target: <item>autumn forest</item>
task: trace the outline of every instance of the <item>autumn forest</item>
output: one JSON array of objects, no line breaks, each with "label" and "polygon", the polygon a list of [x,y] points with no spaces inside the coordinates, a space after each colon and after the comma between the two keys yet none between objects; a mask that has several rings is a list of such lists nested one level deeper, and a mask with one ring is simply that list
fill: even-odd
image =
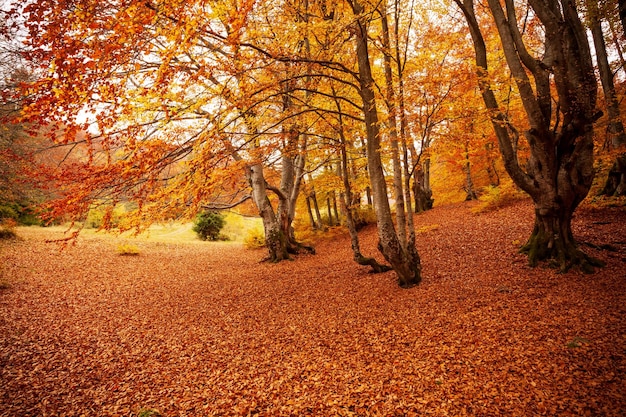
[{"label": "autumn forest", "polygon": [[437,416],[558,415],[620,416],[626,414],[626,274],[626,133],[623,122],[626,109],[626,3],[622,0],[274,0],[0,0],[0,416],[94,415],[155,416],[243,415]]}]

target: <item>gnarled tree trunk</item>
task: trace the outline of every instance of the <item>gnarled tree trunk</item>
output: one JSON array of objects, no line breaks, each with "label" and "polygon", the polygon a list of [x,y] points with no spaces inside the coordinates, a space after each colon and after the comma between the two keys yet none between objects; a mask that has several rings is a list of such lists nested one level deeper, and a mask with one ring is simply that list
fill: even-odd
[{"label": "gnarled tree trunk", "polygon": [[[597,86],[588,40],[573,0],[546,2],[542,0],[529,0],[532,12],[542,24],[545,32],[542,58],[533,57],[526,48],[517,20],[514,0],[505,0],[504,5],[498,0],[488,0],[489,9],[496,25],[508,66],[515,81],[530,127],[525,134],[531,154],[526,166],[522,167],[518,159],[516,143],[519,135],[516,128],[502,111],[494,93],[488,74],[487,52],[472,0],[454,0],[466,16],[475,49],[478,78],[485,106],[491,111],[492,124],[497,136],[507,171],[515,183],[532,197],[535,205],[535,228],[522,251],[528,254],[530,265],[546,259],[564,271],[575,265],[588,272],[600,263],[583,254],[578,248],[571,232],[571,219],[576,208],[589,192],[593,178],[593,124],[599,116],[596,107]],[[553,103],[560,103],[554,110]]]}]

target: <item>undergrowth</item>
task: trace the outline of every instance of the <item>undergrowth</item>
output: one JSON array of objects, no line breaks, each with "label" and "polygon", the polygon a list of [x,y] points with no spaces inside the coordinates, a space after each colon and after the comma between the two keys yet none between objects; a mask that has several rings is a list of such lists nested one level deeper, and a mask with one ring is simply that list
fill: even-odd
[{"label": "undergrowth", "polygon": [[257,227],[249,230],[245,236],[243,240],[244,246],[248,249],[256,249],[261,248],[265,246],[265,239],[264,232],[262,228]]},{"label": "undergrowth", "polygon": [[13,219],[4,218],[0,224],[0,240],[16,239],[17,235],[15,229],[18,223]]},{"label": "undergrowth", "polygon": [[117,246],[117,252],[119,255],[126,256],[137,256],[141,253],[138,247],[134,245],[125,243],[126,244],[121,244]]},{"label": "undergrowth", "polygon": [[483,213],[499,209],[508,206],[529,197],[524,192],[520,190],[511,182],[505,182],[498,186],[489,186],[485,187],[479,197],[478,202],[475,206],[471,208],[471,212],[475,214]]}]

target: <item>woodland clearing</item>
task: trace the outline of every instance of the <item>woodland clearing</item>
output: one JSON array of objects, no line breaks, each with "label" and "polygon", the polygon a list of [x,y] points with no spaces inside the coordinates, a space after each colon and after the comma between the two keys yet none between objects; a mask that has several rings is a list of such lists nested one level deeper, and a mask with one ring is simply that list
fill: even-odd
[{"label": "woodland clearing", "polygon": [[[0,416],[149,416],[257,415],[610,416],[626,415],[626,213],[623,208],[579,209],[573,223],[574,234],[588,253],[604,260],[608,265],[593,275],[527,267],[527,257],[516,252],[532,231],[532,206],[525,201],[490,213],[472,214],[468,203],[436,208],[416,217],[417,239],[425,277],[421,285],[407,290],[398,287],[393,271],[375,276],[353,262],[347,234],[317,243],[317,253],[277,264],[260,263],[265,252],[227,243],[192,244],[138,241],[139,256],[119,256],[111,239],[89,236],[62,251],[43,240],[52,237],[47,229],[19,228],[20,240],[1,243],[1,278],[6,284],[0,292]],[[363,254],[377,255],[375,228],[361,231]],[[598,249],[603,244],[612,244],[612,251]]]}]

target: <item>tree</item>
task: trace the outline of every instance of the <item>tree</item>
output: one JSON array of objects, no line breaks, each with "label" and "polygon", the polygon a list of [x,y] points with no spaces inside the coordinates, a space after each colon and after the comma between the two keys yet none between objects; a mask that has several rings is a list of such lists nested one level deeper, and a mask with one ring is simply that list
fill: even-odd
[{"label": "tree", "polygon": [[389,203],[380,149],[381,134],[368,47],[368,15],[363,5],[357,0],[346,0],[352,9],[355,19],[353,27],[356,39],[356,52],[359,75],[359,91],[363,104],[363,111],[366,129],[368,169],[372,188],[374,207],[376,212],[379,240],[379,249],[397,274],[399,285],[403,287],[408,287],[419,284],[421,280],[421,263],[413,241],[404,247],[399,238],[392,220],[392,215]]},{"label": "tree", "polygon": [[[604,94],[608,119],[607,134],[607,144],[614,149],[618,149],[626,146],[626,133],[622,122],[617,94],[614,83],[614,74],[609,63],[608,55],[602,26],[601,9],[597,0],[587,0],[587,12],[588,22],[592,35],[601,83]],[[602,194],[609,195],[626,195],[626,153],[622,153],[617,158],[609,172]]]},{"label": "tree", "polygon": [[202,240],[206,240],[215,241],[219,239],[220,233],[225,224],[225,220],[223,215],[217,212],[211,211],[204,211],[206,212],[199,213],[196,218],[192,229],[198,236]]},{"label": "tree", "polygon": [[[263,221],[270,260],[279,261],[298,249],[291,225],[304,169],[307,135],[297,126],[308,126],[298,106],[292,104],[298,93],[297,66],[271,56],[297,52],[301,44],[300,28],[287,23],[275,42],[264,42],[270,37],[261,37],[260,46],[249,43],[282,19],[294,19],[300,9],[300,2],[293,3],[292,13],[283,16],[280,5],[262,5],[249,1],[217,1],[213,2],[89,1],[79,3],[63,0],[47,0],[16,5],[11,13],[17,23],[25,14],[28,48],[27,58],[40,65],[38,79],[26,87],[33,93],[28,109],[29,120],[42,126],[64,125],[64,136],[53,139],[70,151],[76,148],[76,133],[82,129],[91,133],[83,142],[90,152],[77,164],[63,166],[47,178],[63,186],[64,192],[50,207],[50,216],[69,213],[79,221],[93,204],[106,205],[110,211],[119,201],[134,201],[136,209],[130,212],[127,226],[140,228],[164,215],[191,217],[202,209],[231,207],[249,199],[254,202]],[[279,172],[277,184],[272,184],[266,174]]]},{"label": "tree", "polygon": [[[529,239],[522,249],[529,257],[530,264],[535,265],[542,260],[552,260],[564,271],[576,264],[589,273],[600,263],[582,252],[576,245],[571,227],[573,213],[589,191],[593,178],[593,124],[601,115],[596,108],[597,87],[590,50],[584,27],[572,0],[549,2],[541,0],[529,0],[530,9],[524,10],[512,0],[506,0],[503,5],[497,0],[488,0],[488,10],[493,20],[511,75],[517,85],[517,93],[523,104],[528,124],[524,135],[530,149],[530,157],[525,168],[521,165],[514,145],[519,136],[520,127],[514,126],[498,102],[490,76],[485,41],[488,25],[480,22],[472,0],[455,0],[467,21],[475,50],[478,80],[484,102],[489,111],[507,171],[515,183],[532,197],[535,207],[535,226]],[[543,33],[533,39],[525,38],[521,31],[517,16],[527,16],[528,24]],[[540,42],[539,48],[528,48],[529,41]],[[533,56],[530,51],[541,51],[543,56]]]}]

